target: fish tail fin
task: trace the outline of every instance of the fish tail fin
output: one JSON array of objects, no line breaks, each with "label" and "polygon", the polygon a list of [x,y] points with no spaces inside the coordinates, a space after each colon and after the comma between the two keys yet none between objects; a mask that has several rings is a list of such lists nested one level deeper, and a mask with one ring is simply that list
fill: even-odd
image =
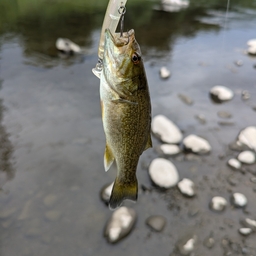
[{"label": "fish tail fin", "polygon": [[133,179],[129,179],[129,182],[128,182],[123,179],[119,179],[121,178],[117,177],[114,184],[109,202],[109,207],[112,211],[113,210],[119,207],[125,199],[127,199],[135,202],[137,201],[138,185],[136,175],[134,172],[134,177],[131,178]]}]

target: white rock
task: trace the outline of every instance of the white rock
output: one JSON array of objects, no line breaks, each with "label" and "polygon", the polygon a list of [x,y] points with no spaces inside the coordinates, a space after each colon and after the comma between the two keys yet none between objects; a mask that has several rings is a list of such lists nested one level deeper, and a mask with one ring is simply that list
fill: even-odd
[{"label": "white rock", "polygon": [[232,196],[232,200],[235,206],[238,207],[245,207],[247,203],[247,198],[245,197],[246,196],[240,193],[234,193]]},{"label": "white rock", "polygon": [[182,134],[178,127],[170,120],[166,117],[162,115],[158,115],[154,117],[152,121],[152,132],[164,142],[169,143],[173,143],[175,144],[180,142],[182,138]]},{"label": "white rock", "polygon": [[68,53],[72,52],[76,53],[80,53],[81,52],[81,48],[76,44],[70,40],[66,38],[58,38],[56,42],[56,48],[61,51]]},{"label": "white rock", "polygon": [[249,46],[255,46],[256,48],[256,39],[252,39],[248,41],[247,44]]},{"label": "white rock", "polygon": [[220,101],[225,101],[230,100],[232,99],[234,95],[233,91],[228,88],[224,86],[217,85],[212,88],[211,88],[210,92],[212,96],[217,98]]},{"label": "white rock", "polygon": [[160,70],[160,75],[162,79],[166,79],[170,77],[170,72],[166,67],[162,67]]},{"label": "white rock", "polygon": [[183,239],[179,242],[177,246],[178,246],[179,251],[181,254],[182,255],[193,255],[191,254],[192,252],[195,248],[196,243],[197,239],[197,236],[194,235],[193,237],[188,239],[189,238]]},{"label": "white rock", "polygon": [[216,211],[223,211],[225,208],[227,204],[227,200],[226,199],[222,197],[216,196],[217,197],[213,197],[211,201],[211,208]]},{"label": "white rock", "polygon": [[240,169],[241,168],[241,164],[237,159],[233,158],[228,160],[228,165],[233,168],[236,169]]},{"label": "white rock", "polygon": [[149,167],[149,174],[152,181],[158,186],[164,188],[169,188],[174,186],[178,183],[179,179],[179,175],[177,170],[175,166],[169,161],[163,158],[155,158],[151,163]]},{"label": "white rock", "polygon": [[251,226],[254,226],[252,227],[256,228],[256,220],[252,220],[252,219],[247,218],[246,217],[245,222]]},{"label": "white rock", "polygon": [[170,144],[163,144],[160,146],[160,150],[161,150],[163,154],[168,155],[175,155],[179,153],[180,153],[180,149],[179,146]]},{"label": "white rock", "polygon": [[250,228],[240,228],[239,231],[239,233],[246,236],[247,235],[251,234],[252,233],[252,229]]},{"label": "white rock", "polygon": [[183,143],[186,149],[190,150],[194,153],[202,154],[207,153],[211,151],[211,147],[209,143],[204,139],[196,135],[192,135],[194,134],[187,136],[183,141]]},{"label": "white rock", "polygon": [[112,190],[114,183],[113,181],[111,184],[104,187],[103,188],[101,192],[101,197],[103,201],[108,203],[111,195]]},{"label": "white rock", "polygon": [[256,55],[256,46],[250,46],[249,48],[248,46],[247,53],[251,55]]},{"label": "white rock", "polygon": [[106,226],[105,232],[105,236],[107,237],[108,242],[113,243],[115,243],[130,233],[135,223],[136,218],[136,214],[134,210],[130,208],[125,207],[121,207],[115,211],[112,215]]},{"label": "white rock", "polygon": [[249,126],[240,132],[238,136],[238,141],[243,144],[246,145],[253,150],[256,151],[256,126]]},{"label": "white rock", "polygon": [[178,183],[178,187],[181,193],[187,196],[192,197],[195,195],[194,184],[194,182],[188,179],[185,178],[183,179]]},{"label": "white rock", "polygon": [[248,164],[253,164],[255,161],[255,154],[253,152],[249,151],[245,151],[241,152],[238,156],[238,160],[243,163]]}]

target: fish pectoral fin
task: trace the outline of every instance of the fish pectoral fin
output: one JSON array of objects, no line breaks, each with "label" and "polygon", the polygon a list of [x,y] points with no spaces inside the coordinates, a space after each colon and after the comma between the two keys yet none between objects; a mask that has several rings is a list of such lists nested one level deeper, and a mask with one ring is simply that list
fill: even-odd
[{"label": "fish pectoral fin", "polygon": [[147,149],[152,147],[152,143],[151,134],[149,133],[148,139],[146,145],[144,149],[144,151],[147,150]]},{"label": "fish pectoral fin", "polygon": [[129,103],[127,104],[137,105],[138,103],[137,102],[133,102],[122,98],[117,98],[119,99],[113,99],[112,102],[119,103]]},{"label": "fish pectoral fin", "polygon": [[134,177],[127,182],[123,177],[123,179],[119,179],[119,177],[117,177],[114,184],[109,202],[109,207],[112,211],[113,210],[121,206],[122,202],[126,199],[131,200],[135,202],[137,201],[138,186],[135,171],[134,172]]},{"label": "fish pectoral fin", "polygon": [[106,146],[104,156],[104,167],[106,172],[108,171],[112,164],[114,160],[115,159],[113,154],[111,150],[108,145],[107,143]]}]

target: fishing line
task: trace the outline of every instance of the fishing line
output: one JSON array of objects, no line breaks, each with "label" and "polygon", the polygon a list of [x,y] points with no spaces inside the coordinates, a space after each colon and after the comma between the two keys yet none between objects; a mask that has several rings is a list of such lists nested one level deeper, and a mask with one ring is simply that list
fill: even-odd
[{"label": "fishing line", "polygon": [[229,12],[230,4],[230,0],[227,0],[226,13],[225,12],[224,25],[224,31],[222,43],[222,48],[224,51],[225,46],[226,36],[226,29],[228,16]]},{"label": "fishing line", "polygon": [[124,16],[126,12],[126,7],[122,5],[121,5],[118,10],[119,14],[121,14],[120,29],[120,37],[124,36],[123,35],[124,25]]}]

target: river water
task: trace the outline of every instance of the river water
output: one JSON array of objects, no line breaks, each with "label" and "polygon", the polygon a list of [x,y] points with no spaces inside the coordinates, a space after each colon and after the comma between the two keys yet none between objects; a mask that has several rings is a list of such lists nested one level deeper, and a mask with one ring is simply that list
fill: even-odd
[{"label": "river water", "polygon": [[[183,154],[169,159],[176,165],[181,178],[190,178],[196,183],[197,195],[194,199],[184,198],[176,187],[162,192],[153,186],[147,173],[148,165],[158,155],[154,149],[147,150],[141,157],[137,172],[139,183],[150,189],[150,193],[139,189],[139,198],[136,204],[125,203],[136,210],[138,217],[135,227],[130,235],[115,245],[109,245],[103,235],[105,225],[112,213],[100,199],[100,191],[103,186],[112,182],[116,174],[115,168],[105,174],[103,166],[105,139],[102,126],[99,99],[99,80],[90,72],[97,62],[97,48],[107,1],[45,1],[34,2],[30,1],[1,1],[0,6],[0,75],[1,81],[0,100],[0,256],[41,256],[140,255],[179,255],[176,249],[177,242],[190,235],[197,235],[197,244],[193,255],[243,255],[243,251],[256,256],[255,233],[244,239],[238,232],[240,218],[247,217],[256,219],[255,185],[250,180],[252,173],[233,172],[226,164],[228,159],[237,156],[237,152],[230,150],[228,145],[235,140],[240,130],[251,125],[256,125],[256,58],[246,54],[248,40],[256,37],[256,1],[231,1],[228,14],[225,1],[191,1],[188,7],[176,12],[163,11],[158,1],[128,1],[125,22],[125,29],[134,28],[142,51],[152,100],[153,115],[164,114],[179,126],[185,136],[194,133],[207,139],[212,147],[212,152],[206,156],[188,158]],[[247,210],[235,209],[229,204],[224,213],[218,214],[209,210],[209,201],[214,196],[219,195],[229,199],[233,191],[244,193],[248,199]],[[58,37],[67,37],[85,49],[83,55],[65,56],[56,50],[55,43]],[[233,90],[235,95],[234,100],[221,104],[212,103],[208,91],[215,85],[224,85]],[[167,219],[167,225],[162,233],[153,233],[145,224],[146,217],[159,213]],[[159,71],[162,66],[166,66],[172,74],[169,80],[160,80]],[[203,245],[203,240],[211,234],[215,237],[215,245],[211,250]],[[180,93],[193,99],[193,105],[187,105],[179,99]],[[233,116],[225,121],[217,115],[217,111],[227,111]],[[245,90],[249,92],[250,98],[244,101],[240,95]],[[201,124],[195,115],[203,115],[207,123]],[[236,183],[232,185],[227,181],[231,174]],[[153,138],[154,147],[160,145],[159,141]],[[224,238],[229,241],[228,247],[223,245]],[[252,172],[256,169],[255,164],[249,167]],[[242,65],[235,65],[238,60]]]}]

